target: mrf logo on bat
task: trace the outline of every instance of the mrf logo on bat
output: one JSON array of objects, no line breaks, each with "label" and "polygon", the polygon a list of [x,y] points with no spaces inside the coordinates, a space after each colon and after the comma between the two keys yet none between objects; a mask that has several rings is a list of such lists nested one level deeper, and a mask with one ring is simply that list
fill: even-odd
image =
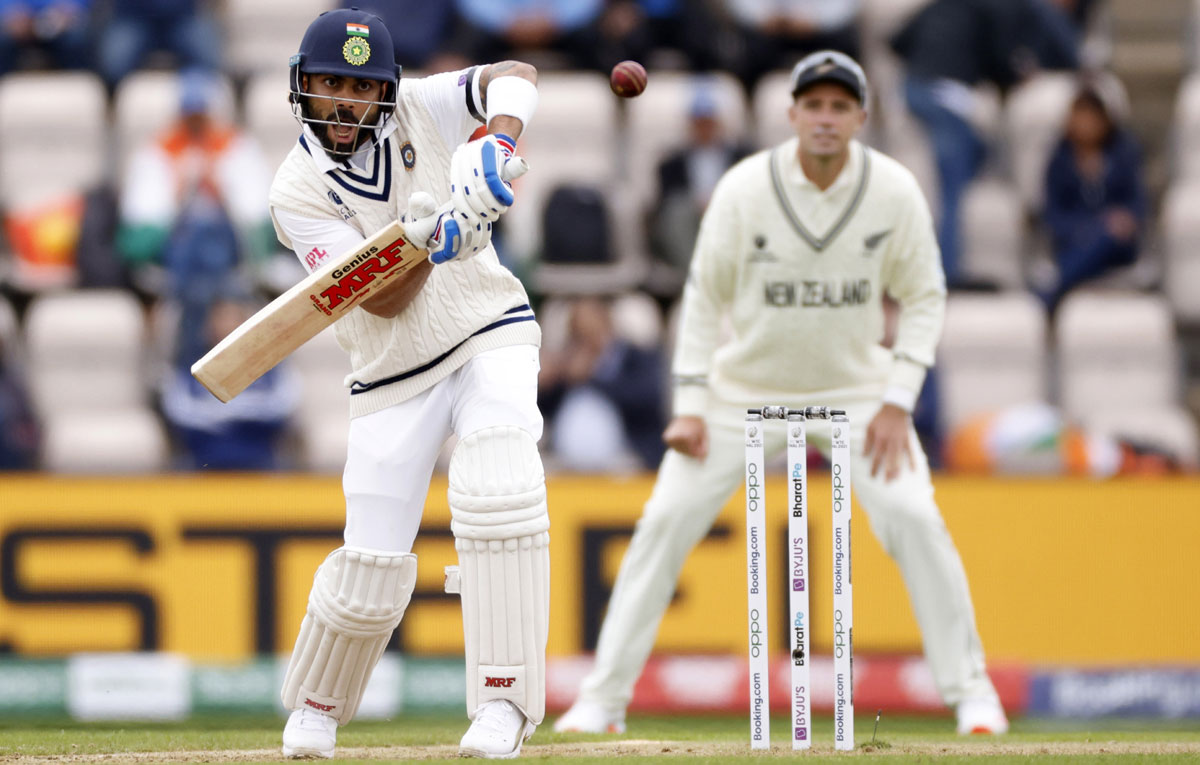
[{"label": "mrf logo on bat", "polygon": [[316,294],[308,294],[315,308],[329,316],[347,301],[353,302],[361,291],[368,287],[381,277],[386,278],[392,271],[406,262],[406,258],[402,251],[409,243],[404,239],[398,238],[382,250],[372,247],[341,267],[334,270],[330,275],[337,282]]}]

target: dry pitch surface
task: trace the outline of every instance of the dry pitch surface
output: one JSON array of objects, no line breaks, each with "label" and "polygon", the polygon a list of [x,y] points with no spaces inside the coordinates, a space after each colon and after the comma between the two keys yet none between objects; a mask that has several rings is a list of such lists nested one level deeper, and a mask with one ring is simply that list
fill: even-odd
[{"label": "dry pitch surface", "polygon": [[[1200,760],[1200,742],[1131,742],[1121,741],[1014,743],[999,740],[984,742],[909,744],[879,748],[863,745],[853,754],[840,754],[835,756],[933,759],[942,757],[993,756],[1025,760],[1045,756],[1054,757],[1132,755],[1192,755]],[[522,759],[569,759],[603,757],[703,758],[758,759],[768,757],[792,757],[795,753],[782,746],[775,746],[769,754],[748,755],[747,746],[724,742],[623,740],[533,745],[526,745]],[[43,755],[38,756],[0,755],[0,762],[27,765],[39,763],[272,762],[280,756],[278,750],[254,750],[137,752],[125,753]],[[338,750],[337,759],[376,761],[434,761],[456,758],[455,746],[429,746],[425,747],[345,747]],[[834,754],[829,747],[816,747],[811,755]]]},{"label": "dry pitch surface", "polygon": [[[946,732],[950,724],[944,719],[919,718],[886,720],[875,743],[871,743],[871,725],[860,719],[859,746],[853,753],[834,753],[828,732],[818,726],[814,750],[795,754],[784,739],[776,739],[770,752],[750,752],[741,719],[705,717],[685,718],[674,717],[632,721],[629,737],[615,740],[599,736],[566,736],[552,733],[547,724],[523,750],[523,761],[606,762],[618,757],[640,762],[740,763],[800,755],[807,763],[832,762],[848,757],[885,759],[888,763],[905,762],[970,763],[982,757],[989,763],[1044,761],[1200,762],[1200,723],[1185,721],[1173,724],[1098,723],[1065,728],[1028,720],[1014,725],[1014,733],[1000,738],[960,738]],[[124,728],[94,724],[33,725],[25,728],[8,725],[0,727],[0,764],[45,765],[60,763],[281,762],[278,740],[279,720],[195,725],[134,725]],[[464,725],[456,718],[357,724],[344,730],[337,759],[380,762],[454,761],[457,753],[456,741]],[[786,723],[781,719],[776,732],[785,736]]]}]

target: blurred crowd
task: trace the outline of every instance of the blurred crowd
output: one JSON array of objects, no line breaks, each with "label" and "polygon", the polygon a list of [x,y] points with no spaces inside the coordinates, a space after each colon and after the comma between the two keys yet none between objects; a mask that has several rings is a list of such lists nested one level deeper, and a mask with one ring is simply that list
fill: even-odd
[{"label": "blurred crowd", "polygon": [[[944,469],[983,472],[1160,472],[1189,468],[1197,458],[1195,340],[1200,313],[1176,297],[1199,280],[1200,236],[1176,235],[1168,203],[1196,185],[1173,173],[1171,190],[1150,187],[1125,87],[1107,67],[1115,43],[1110,2],[1080,0],[351,0],[387,21],[406,77],[510,58],[530,60],[542,74],[542,106],[521,147],[535,169],[517,187],[519,203],[496,235],[498,249],[535,298],[545,331],[539,399],[547,419],[547,464],[556,469],[598,472],[652,470],[662,457],[672,333],[697,227],[716,181],[736,161],[787,136],[785,71],[804,53],[831,47],[861,58],[873,82],[866,139],[914,169],[935,210],[950,299],[945,347],[914,415],[933,462]],[[229,330],[304,275],[294,256],[276,243],[265,201],[273,170],[298,131],[285,110],[286,64],[308,19],[335,0],[0,0],[0,125],[11,140],[0,151],[0,470],[110,471],[323,469],[340,463],[336,433],[347,415],[337,387],[347,363],[320,343],[267,375],[229,405],[220,404],[191,378],[189,366]],[[640,100],[618,103],[607,93],[606,72],[624,58],[647,63],[651,89]],[[96,352],[55,341],[72,332],[100,347],[122,331],[133,335],[131,349]],[[127,368],[113,388],[134,388],[106,401],[99,364]],[[978,384],[1001,364],[1024,375],[1018,383]],[[90,391],[78,402],[55,386],[74,384]],[[1025,361],[1005,361],[1005,342]],[[1096,412],[1125,405],[1125,418]]]}]

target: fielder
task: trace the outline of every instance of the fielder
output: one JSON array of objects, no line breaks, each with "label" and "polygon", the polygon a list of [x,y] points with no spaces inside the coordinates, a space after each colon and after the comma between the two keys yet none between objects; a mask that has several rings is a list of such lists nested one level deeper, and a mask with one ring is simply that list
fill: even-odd
[{"label": "fielder", "polygon": [[[928,465],[909,417],[941,333],[946,289],[930,213],[913,176],[894,160],[853,140],[865,121],[869,87],[858,63],[843,54],[823,50],[804,59],[791,72],[793,103],[788,114],[798,136],[734,165],[719,182],[702,222],[683,299],[683,312],[673,367],[674,415],[663,436],[670,447],[618,574],[591,670],[574,705],[554,726],[559,731],[623,732],[625,711],[688,552],[707,533],[719,511],[742,481],[745,411],[769,401],[795,408],[822,404],[847,410],[853,429],[852,440],[863,447],[851,457],[856,493],[878,539],[901,568],[924,639],[925,653],[944,701],[956,708],[959,732],[1003,733],[1008,723],[987,673],[963,566],[935,503]],[[886,292],[900,303],[897,336],[890,351],[879,344],[885,328],[881,296]],[[766,429],[768,455],[785,449],[785,429]],[[828,435],[815,428],[809,439],[828,455]],[[728,342],[718,341],[723,318],[733,330]]]},{"label": "fielder", "polygon": [[[535,402],[540,332],[522,285],[499,261],[490,243],[492,224],[514,201],[510,180],[527,169],[512,147],[537,106],[536,71],[527,64],[509,61],[415,80],[401,80],[390,35],[380,18],[351,8],[323,13],[310,25],[291,64],[290,100],[303,129],[298,142],[279,169],[270,192],[270,210],[280,242],[294,250],[310,272],[399,217],[411,239],[430,249],[430,259],[400,276],[334,325],[338,341],[351,357],[349,446],[343,481],[346,504],[345,542],[318,569],[284,683],[282,701],[292,712],[283,733],[283,754],[288,757],[333,757],[337,727],[352,720],[371,672],[403,615],[414,589],[417,567],[412,549],[436,457],[451,432],[458,437],[449,468],[449,501],[460,569],[470,726],[460,743],[460,755],[513,758],[543,718],[549,584],[548,529],[544,475],[536,444],[544,426]],[[467,142],[482,122],[488,135]]]}]

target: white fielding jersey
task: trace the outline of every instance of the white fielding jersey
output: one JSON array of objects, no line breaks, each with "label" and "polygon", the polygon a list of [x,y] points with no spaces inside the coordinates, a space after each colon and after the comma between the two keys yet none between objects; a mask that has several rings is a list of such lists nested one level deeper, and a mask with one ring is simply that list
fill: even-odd
[{"label": "white fielding jersey", "polygon": [[[477,94],[480,67],[413,80],[401,79],[397,110],[381,130],[377,147],[366,146],[348,162],[333,162],[308,126],[274,178],[270,198],[272,217],[281,242],[292,249],[310,272],[404,214],[410,194],[425,190],[440,204],[448,200],[450,155],[484,122]],[[521,282],[500,263],[491,245],[474,257],[435,266],[420,292],[398,317],[380,318],[358,307],[334,324],[339,344],[350,354],[352,371],[345,381],[351,392],[351,416],[360,416],[405,401],[442,379],[481,351],[512,345],[540,343],[540,332]]]},{"label": "white fielding jersey", "polygon": [[[752,406],[825,392],[873,395],[911,410],[937,346],[945,307],[945,281],[929,209],[912,174],[895,160],[853,141],[846,165],[832,186],[822,192],[803,175],[797,152],[800,140],[794,139],[751,156],[731,168],[720,181],[702,221],[687,283],[673,369],[675,415],[702,415],[709,411],[710,394],[722,401]],[[882,296],[886,291],[901,304],[897,337],[891,351],[880,345],[884,330]],[[733,335],[721,343],[722,321],[727,321]]]}]

